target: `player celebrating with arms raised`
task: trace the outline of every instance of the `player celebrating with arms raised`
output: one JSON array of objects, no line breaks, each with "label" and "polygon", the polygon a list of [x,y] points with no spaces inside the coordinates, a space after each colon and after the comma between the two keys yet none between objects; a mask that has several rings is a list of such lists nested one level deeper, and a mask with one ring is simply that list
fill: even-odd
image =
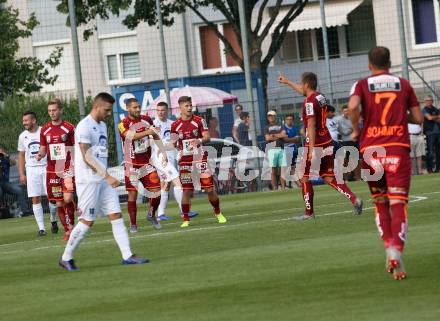
[{"label": "player celebrating with arms raised", "polygon": [[305,213],[295,218],[297,220],[306,220],[314,217],[314,207],[313,209],[314,193],[312,184],[309,180],[312,165],[316,162],[313,160],[317,157],[315,148],[331,149],[331,155],[324,155],[321,159],[319,174],[325,182],[350,200],[353,206],[353,213],[359,216],[362,212],[363,202],[349,188],[345,183],[338,183],[335,178],[334,169],[334,157],[333,142],[326,124],[327,102],[326,98],[316,90],[318,83],[316,73],[307,72],[302,75],[300,84],[297,84],[280,75],[278,81],[283,84],[286,84],[299,93],[306,96],[303,107],[302,116],[306,133],[306,141],[305,143],[306,151],[303,156],[307,158],[301,164],[305,164],[304,173],[300,179],[305,206]]},{"label": "player celebrating with arms raised", "polygon": [[[369,65],[372,75],[355,83],[352,89],[349,104],[349,111],[353,126],[352,138],[360,141],[360,149],[361,153],[373,155],[376,148],[380,147],[385,148],[386,154],[381,156],[377,154],[370,160],[364,156],[363,167],[373,172],[383,171],[382,177],[377,181],[367,181],[376,207],[376,222],[380,234],[384,242],[387,258],[386,263],[388,272],[393,274],[396,280],[402,280],[407,276],[403,266],[402,253],[405,243],[407,228],[407,205],[411,174],[410,141],[408,130],[408,121],[414,123],[421,124],[424,118],[419,106],[418,101],[413,89],[407,80],[390,74],[388,70],[391,66],[389,49],[383,47],[375,47],[369,51]],[[361,133],[359,127],[360,114],[363,119],[363,128]],[[362,104],[362,111],[358,110]]]},{"label": "player celebrating with arms raised", "polygon": [[200,175],[200,180],[201,188],[207,192],[209,201],[213,207],[218,222],[222,224],[227,222],[226,218],[222,215],[220,208],[220,201],[214,186],[212,175],[209,169],[207,152],[203,149],[202,144],[210,141],[210,137],[207,124],[202,118],[193,114],[193,110],[191,97],[185,96],[181,96],[178,101],[181,113],[181,117],[174,122],[171,127],[171,135],[170,144],[177,144],[180,155],[179,164],[179,173],[183,189],[182,206],[183,224],[180,226],[184,228],[189,226],[190,218],[189,216],[191,196],[194,189],[194,185],[193,176],[199,175],[192,175],[195,170]]},{"label": "player celebrating with arms raised", "polygon": [[46,184],[48,200],[52,202],[56,202],[58,215],[65,231],[64,240],[68,240],[70,231],[73,227],[74,223],[74,219],[75,205],[73,201],[74,186],[73,165],[74,125],[62,119],[63,108],[59,99],[55,98],[48,102],[48,113],[51,119],[48,123],[43,126],[40,133],[40,148],[37,157],[38,161],[47,155],[46,176]]},{"label": "player celebrating with arms raised", "polygon": [[74,157],[76,186],[78,198],[78,207],[79,221],[72,231],[59,264],[63,268],[67,270],[77,270],[73,257],[74,252],[94,222],[98,213],[104,214],[110,219],[114,238],[122,254],[122,264],[146,264],[148,260],[136,256],[131,252],[129,237],[121,213],[118,194],[114,188],[119,186],[119,181],[108,174],[107,169],[108,150],[107,145],[107,128],[104,120],[111,115],[112,106],[115,101],[109,93],[100,93],[94,98],[90,114],[78,123],[75,133],[75,153]]}]

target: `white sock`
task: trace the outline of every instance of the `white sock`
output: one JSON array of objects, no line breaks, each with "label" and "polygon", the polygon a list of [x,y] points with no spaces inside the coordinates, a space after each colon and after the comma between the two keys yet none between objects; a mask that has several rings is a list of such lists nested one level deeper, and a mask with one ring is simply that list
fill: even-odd
[{"label": "white sock", "polygon": [[50,217],[50,221],[51,223],[53,222],[57,222],[57,205],[55,204],[53,204],[49,202]]},{"label": "white sock", "polygon": [[182,206],[181,206],[183,194],[183,190],[181,186],[175,186],[174,189],[174,197],[179,207],[180,211],[182,211]]},{"label": "white sock", "polygon": [[37,203],[39,204],[34,204],[32,205],[34,216],[38,226],[39,230],[45,230],[44,221],[44,217],[43,208],[41,203]]},{"label": "white sock", "polygon": [[169,194],[169,192],[162,189],[161,192],[161,198],[160,203],[158,209],[158,216],[166,215],[165,214],[165,212],[167,205]]},{"label": "white sock", "polygon": [[115,240],[121,252],[123,259],[126,260],[132,256],[133,254],[131,250],[130,245],[128,233],[124,223],[123,218],[119,218],[121,219],[111,220],[113,235]]},{"label": "white sock", "polygon": [[62,256],[62,260],[64,261],[68,261],[72,259],[73,259],[73,254],[76,249],[79,245],[82,240],[89,229],[90,227],[80,221],[79,221],[76,226],[72,230],[68,241],[63,254]]}]

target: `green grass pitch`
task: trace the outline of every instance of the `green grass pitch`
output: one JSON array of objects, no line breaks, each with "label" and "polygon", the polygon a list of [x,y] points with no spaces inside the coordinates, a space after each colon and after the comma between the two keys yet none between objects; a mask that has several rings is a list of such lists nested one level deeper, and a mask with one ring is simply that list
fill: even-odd
[{"label": "green grass pitch", "polygon": [[409,218],[409,238],[404,257],[409,279],[399,282],[384,271],[384,251],[375,226],[373,212],[366,184],[361,182],[349,184],[365,201],[366,210],[361,217],[351,215],[351,205],[345,198],[327,186],[315,187],[316,221],[296,222],[289,219],[293,216],[302,213],[303,207],[299,190],[232,195],[221,197],[222,211],[230,221],[225,225],[216,224],[205,197],[196,199],[192,208],[201,212],[188,230],[180,230],[180,221],[175,205],[171,203],[168,213],[173,216],[173,221],[164,223],[162,231],[156,231],[145,221],[145,207],[138,209],[140,232],[130,236],[135,253],[152,259],[150,264],[139,266],[120,266],[120,255],[112,236],[110,222],[100,218],[77,252],[76,260],[81,270],[77,272],[67,272],[58,267],[57,262],[65,246],[60,234],[36,239],[36,225],[33,218],[0,220],[0,321],[14,321],[139,320],[264,321],[294,320],[377,321],[409,321],[440,320],[440,175],[426,175],[413,178]]}]

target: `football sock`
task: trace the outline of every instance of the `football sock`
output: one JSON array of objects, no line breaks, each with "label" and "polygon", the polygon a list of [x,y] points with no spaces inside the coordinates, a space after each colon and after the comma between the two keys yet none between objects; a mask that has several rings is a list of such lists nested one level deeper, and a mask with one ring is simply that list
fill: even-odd
[{"label": "football sock", "polygon": [[126,260],[130,258],[133,254],[131,250],[130,245],[128,233],[126,228],[124,224],[123,218],[118,218],[120,219],[113,220],[111,221],[113,234],[115,240],[121,252],[123,259]]},{"label": "football sock", "polygon": [[67,216],[65,210],[65,209],[62,205],[61,207],[57,207],[57,212],[60,219],[60,221],[66,233],[69,229],[69,227],[67,223]]},{"label": "football sock", "polygon": [[64,261],[68,261],[74,258],[73,257],[74,252],[81,242],[86,234],[90,227],[80,221],[78,223],[73,229],[71,233],[63,254],[62,256],[62,260]]},{"label": "football sock", "polygon": [[309,216],[313,215],[314,211],[313,204],[314,193],[312,183],[309,181],[302,183],[302,191],[303,197],[305,204],[305,215]]},{"label": "football sock", "polygon": [[182,213],[182,204],[183,190],[181,186],[175,186],[173,192],[174,190],[174,197]]},{"label": "football sock", "polygon": [[221,210],[220,209],[220,205],[219,207],[220,202],[218,197],[211,199],[210,197],[209,200],[214,210],[215,214],[220,214]]},{"label": "football sock", "polygon": [[345,183],[340,184],[338,183],[337,182],[335,178],[333,178],[333,180],[331,182],[327,183],[337,191],[348,198],[351,202],[354,205],[356,201],[357,197]]},{"label": "football sock", "polygon": [[189,216],[190,208],[190,204],[183,204],[182,202],[182,213],[184,221],[188,221],[190,220]]},{"label": "football sock", "polygon": [[378,230],[381,237],[384,242],[385,249],[386,248],[390,247],[392,241],[392,237],[391,220],[389,202],[375,202],[375,215],[376,213],[375,219]]},{"label": "football sock", "polygon": [[136,225],[137,219],[137,208],[136,201],[128,201],[127,206],[127,208],[130,220],[130,224],[132,225]]},{"label": "football sock", "polygon": [[45,230],[43,208],[41,203],[37,203],[39,204],[34,204],[32,205],[34,216],[38,226],[39,230]]},{"label": "football sock", "polygon": [[54,204],[50,202],[49,203],[50,217],[50,221],[51,223],[56,222],[57,222],[57,208],[56,204]]},{"label": "football sock", "polygon": [[157,210],[159,206],[161,201],[161,197],[159,195],[158,197],[152,198],[149,199],[151,214],[153,216],[155,216]]},{"label": "football sock", "polygon": [[161,189],[161,193],[160,202],[158,210],[158,216],[165,215],[165,211],[167,206],[169,196],[169,192],[165,190]]},{"label": "football sock", "polygon": [[401,252],[403,251],[404,245],[406,240],[407,226],[407,203],[397,203],[390,206],[392,215],[392,220],[391,225],[393,244],[394,248]]},{"label": "football sock", "polygon": [[69,226],[73,226],[75,222],[74,214],[75,210],[76,207],[74,202],[71,202],[64,205],[64,209],[66,214],[66,224]]}]

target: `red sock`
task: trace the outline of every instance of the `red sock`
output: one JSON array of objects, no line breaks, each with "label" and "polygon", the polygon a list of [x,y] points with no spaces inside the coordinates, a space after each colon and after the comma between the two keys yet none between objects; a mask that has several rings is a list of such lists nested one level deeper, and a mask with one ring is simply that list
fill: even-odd
[{"label": "red sock", "polygon": [[375,202],[375,210],[376,214],[375,219],[378,230],[381,237],[384,242],[385,249],[391,245],[392,241],[392,237],[391,220],[389,204],[388,202]]},{"label": "red sock", "polygon": [[159,196],[155,198],[150,198],[149,200],[151,215],[154,216],[155,216],[157,210],[160,204],[161,197]]},{"label": "red sock", "polygon": [[393,246],[402,253],[405,244],[407,231],[407,203],[398,203],[390,205],[392,215],[391,228],[392,232]]},{"label": "red sock", "polygon": [[65,231],[66,233],[69,229],[69,228],[67,224],[66,219],[67,216],[65,212],[64,207],[57,207],[57,213],[59,217],[61,224],[62,224]]},{"label": "red sock", "polygon": [[184,203],[181,204],[182,210],[183,219],[184,221],[188,221],[190,220],[189,215],[190,208],[190,204],[182,204]]},{"label": "red sock", "polygon": [[217,198],[213,200],[209,199],[210,202],[213,208],[216,215],[220,214],[221,212],[219,204],[220,204],[219,198],[217,196]]},{"label": "red sock", "polygon": [[313,203],[314,193],[312,183],[309,181],[302,183],[302,191],[303,197],[305,204],[305,215],[310,216],[314,214]]},{"label": "red sock", "polygon": [[356,201],[357,197],[345,183],[339,184],[337,182],[335,178],[333,178],[333,180],[329,183],[328,184],[340,193],[348,198],[351,202],[354,205]]},{"label": "red sock", "polygon": [[136,201],[128,201],[127,206],[127,208],[130,220],[130,224],[132,225],[136,225],[137,215],[137,208]]},{"label": "red sock", "polygon": [[[70,202],[70,203],[64,205],[64,210],[66,214],[67,217],[66,222],[68,225],[73,226],[75,221],[74,215],[76,206],[74,202]],[[67,220],[68,218],[68,222]]]}]

